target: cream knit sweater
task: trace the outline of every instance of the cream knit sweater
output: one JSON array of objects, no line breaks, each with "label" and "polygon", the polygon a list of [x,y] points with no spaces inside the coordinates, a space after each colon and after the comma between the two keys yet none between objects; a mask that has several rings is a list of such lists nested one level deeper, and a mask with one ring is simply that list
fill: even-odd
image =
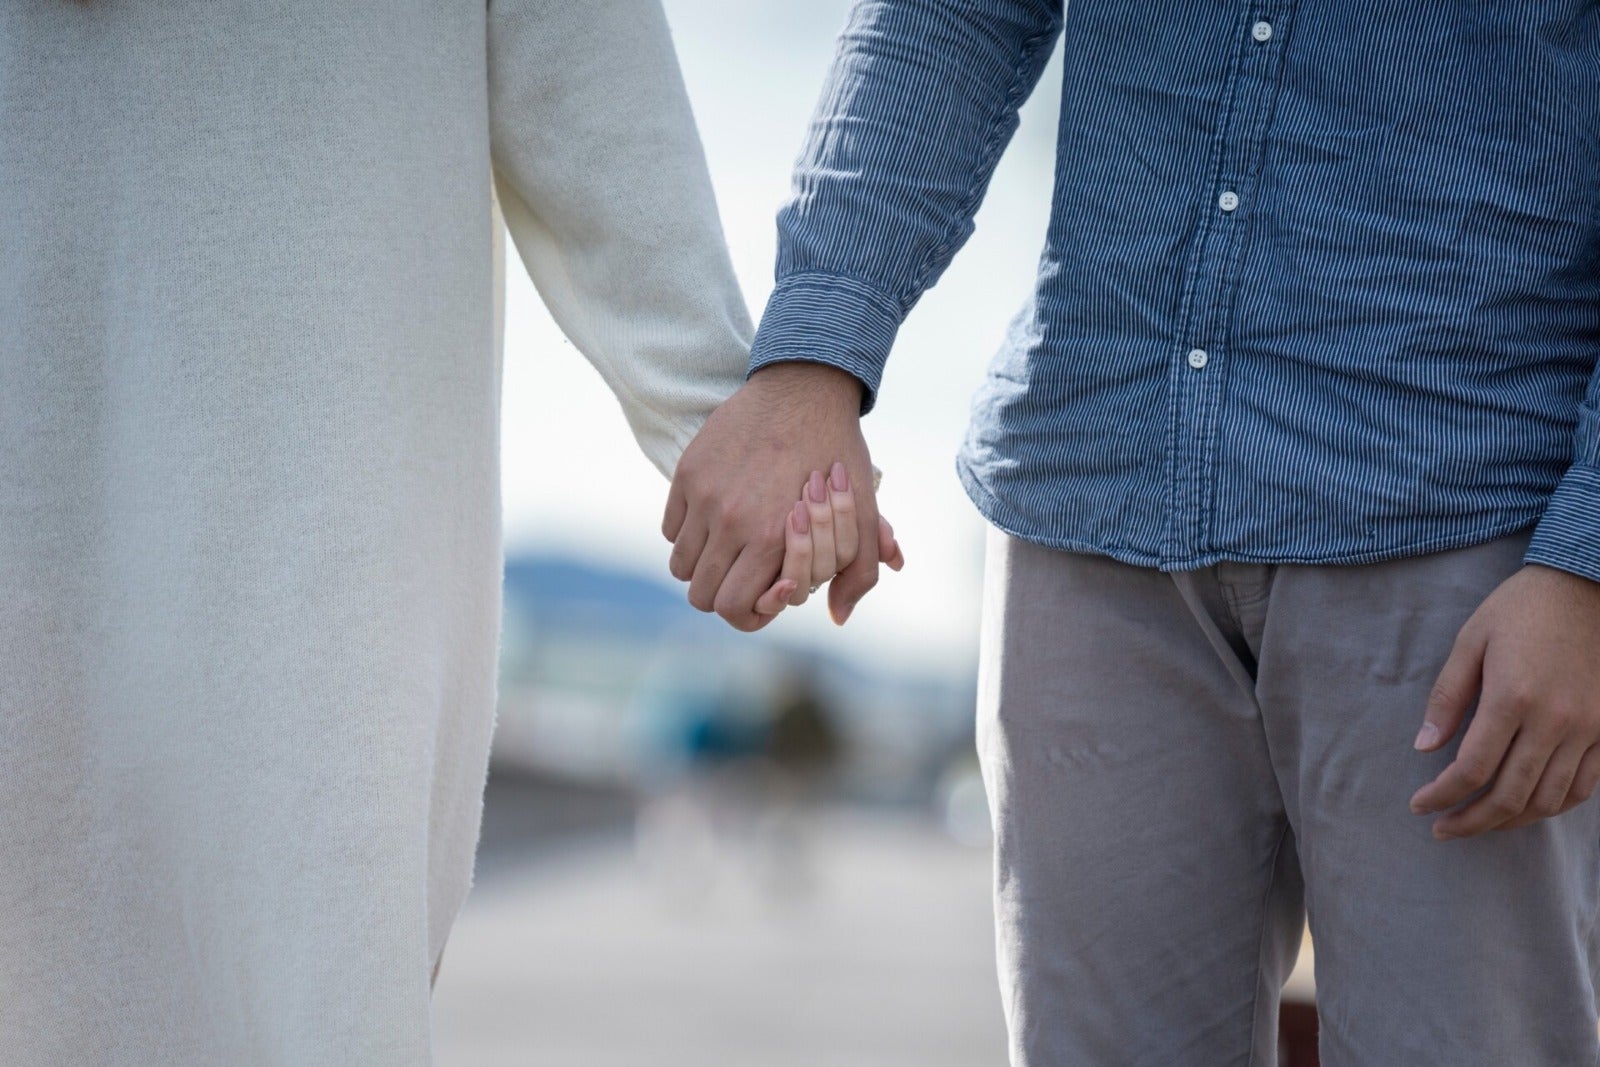
[{"label": "cream knit sweater", "polygon": [[615,390],[646,454],[666,472],[709,411],[741,381],[750,326],[723,247],[709,184],[658,0],[21,0],[0,4],[0,1063],[24,1065],[413,1065],[430,1061],[429,976],[468,887],[491,724],[499,606],[497,232],[491,184],[526,266],[564,329]]}]

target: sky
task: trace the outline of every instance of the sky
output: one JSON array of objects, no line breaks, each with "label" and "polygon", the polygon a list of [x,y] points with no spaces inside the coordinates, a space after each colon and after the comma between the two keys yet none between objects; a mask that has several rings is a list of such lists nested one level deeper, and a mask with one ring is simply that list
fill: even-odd
[{"label": "sky", "polygon": [[[878,405],[863,423],[875,463],[886,472],[879,505],[894,525],[909,559],[905,571],[885,577],[841,631],[830,623],[820,599],[788,612],[774,625],[789,635],[865,661],[906,669],[966,671],[976,655],[985,526],[957,481],[953,463],[968,421],[971,398],[1011,319],[1031,288],[1048,218],[1060,76],[1057,58],[1022,114],[1022,127],[998,168],[972,239],[903,327],[885,374]],[[658,531],[668,485],[636,448],[615,400],[592,369],[552,324],[510,249],[503,418],[503,484],[508,551],[557,551],[672,581],[665,568],[670,548]],[[790,174],[849,6],[848,0],[665,1],[706,151],[736,272],[755,318],[772,289],[776,212],[789,191]]]}]

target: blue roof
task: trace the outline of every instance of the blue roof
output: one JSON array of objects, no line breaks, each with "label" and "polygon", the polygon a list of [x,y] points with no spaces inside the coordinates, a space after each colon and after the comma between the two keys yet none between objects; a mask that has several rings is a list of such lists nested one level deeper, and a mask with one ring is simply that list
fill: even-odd
[{"label": "blue roof", "polygon": [[507,556],[504,581],[507,614],[515,612],[525,621],[537,627],[558,632],[646,638],[688,634],[708,640],[722,638],[726,626],[716,617],[702,614],[688,604],[684,587],[623,570],[598,565],[570,557],[534,553]]}]

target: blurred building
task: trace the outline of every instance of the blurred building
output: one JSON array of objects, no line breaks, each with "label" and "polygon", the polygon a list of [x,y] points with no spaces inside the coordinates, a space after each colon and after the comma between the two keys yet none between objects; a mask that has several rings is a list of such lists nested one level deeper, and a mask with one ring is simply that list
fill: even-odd
[{"label": "blurred building", "polygon": [[837,744],[831,786],[841,797],[914,803],[935,800],[970,763],[974,683],[972,669],[947,677],[872,670],[810,642],[784,636],[784,619],[756,635],[741,634],[688,606],[681,587],[587,561],[555,555],[526,554],[507,559],[500,709],[495,746],[496,765],[588,782],[641,790],[693,763],[757,753],[774,744],[796,746],[795,701],[810,702]]}]

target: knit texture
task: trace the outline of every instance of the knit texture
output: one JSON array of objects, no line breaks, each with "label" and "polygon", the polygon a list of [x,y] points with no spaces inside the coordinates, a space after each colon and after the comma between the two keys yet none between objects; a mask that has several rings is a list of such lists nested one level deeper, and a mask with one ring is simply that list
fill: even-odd
[{"label": "knit texture", "polygon": [[722,242],[709,182],[659,0],[402,0],[376,5],[295,0],[118,0],[0,6],[0,607],[0,1061],[22,1064],[424,1064],[430,1060],[429,976],[469,885],[492,720],[499,617],[499,310],[493,186],[521,256],[561,325],[616,392],[647,456],[666,472],[710,410],[743,379],[750,328]]}]

